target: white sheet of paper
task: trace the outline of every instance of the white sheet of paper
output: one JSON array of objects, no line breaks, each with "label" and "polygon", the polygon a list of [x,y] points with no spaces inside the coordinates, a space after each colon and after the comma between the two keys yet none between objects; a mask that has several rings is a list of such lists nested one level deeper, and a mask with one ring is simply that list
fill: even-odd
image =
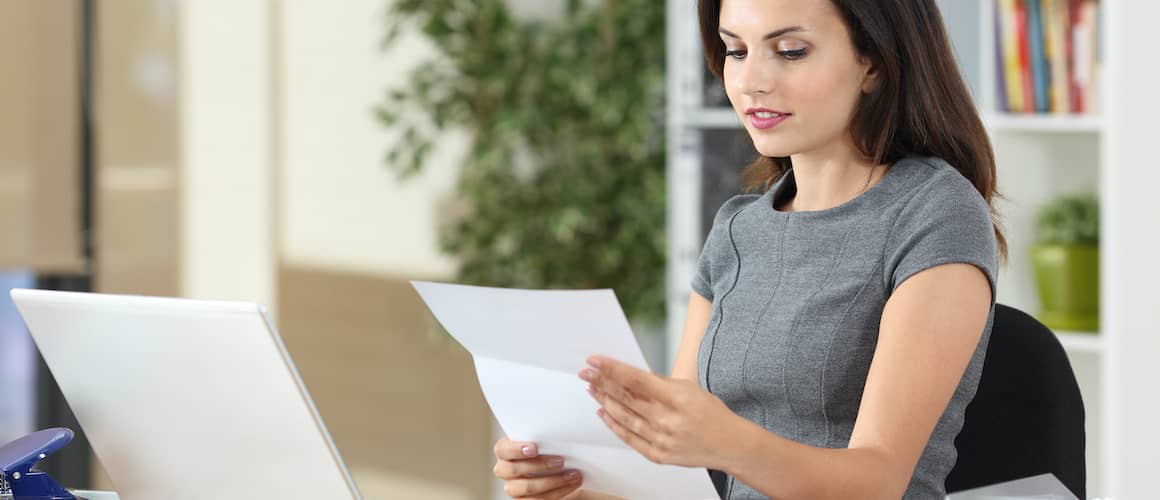
[{"label": "white sheet of paper", "polygon": [[480,287],[413,281],[413,285],[443,327],[472,354],[483,393],[504,432],[513,440],[537,442],[543,454],[564,456],[568,467],[582,471],[585,489],[635,500],[701,500],[719,498],[705,469],[656,465],[619,440],[596,416],[598,406],[586,392],[587,384],[578,377],[589,355],[601,354],[647,370],[646,362],[612,290],[555,290],[539,291]]}]

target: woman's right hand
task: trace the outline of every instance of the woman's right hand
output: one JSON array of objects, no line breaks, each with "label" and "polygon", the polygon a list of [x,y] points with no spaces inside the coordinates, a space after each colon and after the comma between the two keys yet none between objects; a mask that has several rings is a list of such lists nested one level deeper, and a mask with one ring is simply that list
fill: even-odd
[{"label": "woman's right hand", "polygon": [[505,493],[516,499],[539,500],[575,500],[580,498],[582,481],[579,471],[566,469],[563,457],[554,456],[540,456],[537,444],[532,443],[514,442],[505,437],[495,444],[495,453],[497,460],[494,470],[496,476],[505,482]]}]

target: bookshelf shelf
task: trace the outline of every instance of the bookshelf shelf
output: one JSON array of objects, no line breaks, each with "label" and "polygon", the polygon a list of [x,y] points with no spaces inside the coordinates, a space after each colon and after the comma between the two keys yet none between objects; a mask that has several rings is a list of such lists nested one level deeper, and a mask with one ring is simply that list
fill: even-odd
[{"label": "bookshelf shelf", "polygon": [[990,131],[1045,133],[1099,133],[1102,129],[1102,119],[1098,116],[1035,114],[1023,114],[992,112],[983,114],[983,122]]}]

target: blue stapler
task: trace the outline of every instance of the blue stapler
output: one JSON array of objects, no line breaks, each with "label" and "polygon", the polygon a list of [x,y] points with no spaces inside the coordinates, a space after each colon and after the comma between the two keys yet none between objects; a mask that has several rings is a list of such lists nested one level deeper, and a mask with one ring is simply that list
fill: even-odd
[{"label": "blue stapler", "polygon": [[45,473],[34,469],[36,465],[47,456],[63,448],[74,438],[73,430],[65,428],[57,428],[38,431],[0,447],[0,498],[11,498],[15,500],[79,500]]}]

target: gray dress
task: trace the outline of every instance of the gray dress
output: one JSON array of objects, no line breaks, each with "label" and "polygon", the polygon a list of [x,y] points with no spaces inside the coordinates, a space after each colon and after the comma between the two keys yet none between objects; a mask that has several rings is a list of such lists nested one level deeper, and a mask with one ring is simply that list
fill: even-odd
[{"label": "gray dress", "polygon": [[[808,212],[775,211],[775,202],[792,195],[795,185],[791,171],[765,194],[736,196],[721,206],[705,244],[692,285],[694,291],[713,302],[711,318],[698,354],[700,384],[720,398],[736,413],[785,438],[818,447],[839,448],[848,446],[877,340],[883,306],[900,283],[924,269],[948,263],[971,263],[985,272],[994,290],[999,255],[988,206],[971,183],[947,163],[935,158],[910,157],[894,164],[879,182],[853,200],[832,209]],[[932,434],[903,498],[944,499],[944,482],[957,457],[953,441],[963,425],[964,410],[975,394],[992,321],[989,317],[980,342],[959,385]],[[748,486],[729,477],[724,497],[731,499],[766,498]]]}]

